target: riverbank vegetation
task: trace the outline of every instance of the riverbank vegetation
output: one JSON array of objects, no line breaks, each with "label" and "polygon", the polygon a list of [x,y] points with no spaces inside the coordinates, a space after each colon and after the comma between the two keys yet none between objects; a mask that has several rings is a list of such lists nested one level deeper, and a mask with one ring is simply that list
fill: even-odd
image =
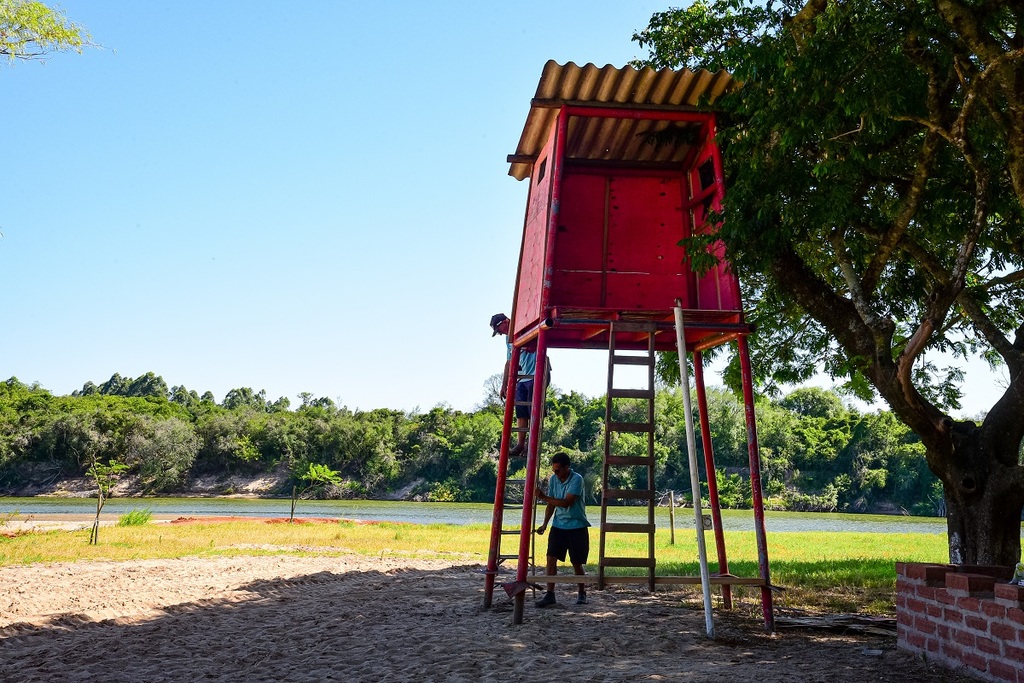
[{"label": "riverbank vegetation", "polygon": [[[444,406],[412,413],[386,409],[355,411],[306,393],[294,409],[287,398],[269,401],[263,391],[232,389],[221,402],[181,386],[168,387],[162,377],[149,373],[135,379],[116,374],[100,386],[89,382],[67,397],[12,379],[0,382],[0,494],[27,495],[50,492],[60,481],[84,476],[93,462],[126,464],[132,492],[147,494],[193,493],[199,480],[228,481],[230,477],[269,477],[275,482],[270,494],[287,495],[315,468],[337,473],[337,480],[314,491],[328,498],[398,498],[459,502],[492,501],[503,411],[495,396],[488,396],[478,409],[467,413]],[[761,400],[756,408],[766,506],[778,510],[907,512],[919,515],[942,514],[941,487],[927,469],[920,440],[888,412],[862,413],[845,405],[836,393],[805,387],[775,401]],[[590,500],[597,500],[603,446],[604,398],[549,390],[543,444],[545,455],[556,449],[568,449],[589,487]],[[711,432],[723,508],[750,508],[748,457],[743,403],[728,390],[712,388],[708,393]],[[690,491],[681,389],[661,387],[656,400],[656,475],[659,490]],[[615,447],[617,454],[641,453],[647,446],[637,435],[619,434]],[[617,403],[615,420],[630,420],[629,411],[643,407],[622,401]],[[226,484],[208,493],[236,493]]]},{"label": "riverbank vegetation", "polygon": [[[0,566],[47,562],[72,562],[86,560],[120,561],[195,556],[282,554],[310,555],[353,554],[447,560],[458,564],[485,563],[490,527],[483,524],[465,525],[302,521],[291,525],[284,520],[198,521],[186,524],[151,524],[107,527],[98,546],[86,543],[88,531],[33,532],[0,538]],[[776,593],[775,602],[781,607],[839,612],[890,613],[894,610],[895,561],[946,561],[946,539],[944,534],[900,534],[844,532],[842,543],[834,543],[834,533],[819,532],[774,533],[768,537],[773,584],[785,589]],[[691,533],[676,533],[676,544],[669,544],[669,530],[661,528],[656,538],[659,575],[699,575],[695,536]],[[759,569],[754,532],[725,531],[731,573],[755,577]],[[758,589],[733,588],[740,605],[755,611],[758,607]],[[700,601],[700,586],[681,589]],[[630,553],[629,547],[613,548],[614,553]]]}]

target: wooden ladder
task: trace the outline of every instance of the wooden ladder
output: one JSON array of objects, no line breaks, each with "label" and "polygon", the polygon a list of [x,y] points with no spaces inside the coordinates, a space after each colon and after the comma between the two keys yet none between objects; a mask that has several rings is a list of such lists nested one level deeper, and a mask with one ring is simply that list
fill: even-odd
[{"label": "wooden ladder", "polygon": [[[491,590],[499,584],[512,597],[524,588],[514,582],[499,582],[495,580],[500,566],[507,561],[517,562],[519,558],[519,544],[523,533],[522,524],[522,510],[529,503],[529,515],[536,517],[536,502],[524,500],[526,479],[521,477],[509,477],[528,462],[527,449],[514,458],[510,453],[517,442],[520,433],[528,436],[533,415],[520,427],[514,413],[515,407],[532,405],[529,397],[526,401],[515,401],[515,391],[519,381],[532,379],[536,382],[538,378],[533,375],[518,375],[518,349],[511,358],[517,373],[515,379],[510,383],[508,400],[514,402],[512,417],[506,428],[508,433],[502,435],[505,446],[499,454],[498,467],[505,469],[505,477],[500,477],[492,523],[492,542],[489,551],[488,572],[496,577],[489,582]],[[537,574],[535,541],[531,539],[529,556],[527,560],[529,575]],[[489,590],[485,598],[485,607],[491,606],[491,595]],[[510,548],[502,549],[505,539],[511,539]],[[505,517],[508,511],[514,512],[510,520]],[[526,532],[532,535],[532,526]]]},{"label": "wooden ladder", "polygon": [[[655,342],[656,326],[651,323],[611,322],[609,333],[609,354],[605,420],[604,451],[602,485],[598,588],[604,588],[606,568],[621,567],[646,569],[646,578],[650,591],[655,589],[655,468],[654,445],[655,373]],[[647,534],[647,556],[609,557],[607,553],[607,534]],[[617,501],[644,501],[647,508],[647,523],[608,523],[607,516],[609,503]],[[614,378],[616,366],[646,366],[647,389],[619,389],[615,387]],[[616,440],[612,436],[618,433],[637,433],[646,435],[646,456],[626,456],[613,454]],[[646,401],[646,419],[642,421],[617,421],[613,419],[618,412],[614,409],[616,399],[640,399]],[[646,338],[648,351],[642,355],[616,353],[616,338],[618,334],[635,335],[637,342]],[[634,487],[629,488],[610,488],[613,475],[623,471]]]}]

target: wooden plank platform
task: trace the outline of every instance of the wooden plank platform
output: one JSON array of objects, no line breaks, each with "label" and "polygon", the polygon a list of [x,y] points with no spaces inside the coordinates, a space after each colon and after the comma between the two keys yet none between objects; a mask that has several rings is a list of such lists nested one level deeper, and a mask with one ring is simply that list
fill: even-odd
[{"label": "wooden plank platform", "polygon": [[[590,574],[582,576],[567,574],[560,574],[555,576],[541,575],[532,575],[527,577],[527,581],[533,583],[580,584],[578,583],[596,584],[598,580],[597,574]],[[710,581],[711,585],[733,585],[762,586],[766,585],[763,579],[759,577],[711,576]],[[701,578],[697,576],[655,576],[655,584],[666,585],[701,585]],[[621,576],[607,575],[603,578],[606,584],[648,584],[651,578],[647,576]]]}]

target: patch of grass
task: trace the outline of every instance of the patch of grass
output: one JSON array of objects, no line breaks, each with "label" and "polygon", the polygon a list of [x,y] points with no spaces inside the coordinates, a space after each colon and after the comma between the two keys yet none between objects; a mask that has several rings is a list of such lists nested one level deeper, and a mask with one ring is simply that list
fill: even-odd
[{"label": "patch of grass", "polygon": [[[947,536],[941,534],[842,532],[786,532],[767,535],[771,585],[783,590],[773,592],[776,606],[808,610],[886,614],[894,612],[895,562],[948,562]],[[659,531],[656,551],[659,575],[681,575],[700,576],[695,534],[677,534],[677,545],[668,545],[667,536]],[[737,576],[758,577],[759,573],[755,536],[753,532],[735,532],[725,531],[728,572]],[[719,568],[713,534],[706,535],[709,570],[716,573]],[[731,590],[735,598],[759,600],[759,588],[735,586]],[[619,550],[609,550],[609,555],[619,554]],[[697,588],[694,598],[701,599]],[[722,594],[718,588],[713,593]]]},{"label": "patch of grass", "polygon": [[152,511],[148,508],[143,508],[139,509],[132,509],[118,518],[117,526],[121,527],[140,526],[148,524],[152,518]]},{"label": "patch of grass", "polygon": [[12,512],[0,513],[0,527],[5,526],[9,522],[17,519],[19,515],[19,511],[15,508]]},{"label": "patch of grass", "polygon": [[[448,560],[460,564],[485,563],[490,533],[488,524],[465,525],[343,522],[336,523],[274,524],[254,520],[248,521],[117,526],[105,530],[98,545],[88,545],[88,530],[36,532],[0,539],[0,565],[91,560],[122,560],[227,555],[336,555],[351,554]],[[776,606],[834,612],[893,613],[896,561],[947,562],[946,536],[942,534],[787,532],[768,534],[771,584],[784,589],[773,594]],[[699,575],[695,534],[676,531],[676,544],[670,546],[668,530],[660,529],[656,538],[657,575]],[[759,576],[755,535],[748,531],[726,531],[725,535],[729,573],[752,577]],[[646,554],[646,536],[608,535],[607,556],[638,556]],[[759,588],[734,586],[731,592],[738,607],[759,613]],[[678,587],[681,601],[700,603],[700,586]],[[714,535],[706,535],[710,571],[718,571]],[[597,531],[592,529],[590,573],[595,571],[598,554]],[[519,539],[506,536],[502,551],[514,552]],[[538,561],[544,553],[547,537],[535,537]],[[721,591],[716,587],[712,590],[719,604]],[[640,573],[620,570],[611,573]]]}]

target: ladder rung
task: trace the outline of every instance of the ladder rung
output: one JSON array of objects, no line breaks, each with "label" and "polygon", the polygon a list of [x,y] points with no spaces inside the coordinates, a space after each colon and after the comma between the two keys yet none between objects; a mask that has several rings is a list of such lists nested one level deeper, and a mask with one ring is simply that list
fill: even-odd
[{"label": "ladder rung", "polygon": [[642,365],[647,366],[654,365],[655,362],[653,356],[639,356],[614,354],[611,361],[615,364],[624,365]]},{"label": "ladder rung", "polygon": [[510,431],[513,433],[527,433],[529,430],[529,426],[524,427],[520,427],[516,426],[517,427],[512,427]]},{"label": "ladder rung", "polygon": [[522,534],[520,530],[510,530],[502,529],[500,533],[503,535],[518,535]]},{"label": "ladder rung", "polygon": [[655,531],[655,525],[646,523],[605,523],[602,530],[606,533],[640,533],[653,534]]},{"label": "ladder rung", "polygon": [[606,499],[619,499],[654,500],[655,496],[655,492],[649,490],[629,489],[607,489],[602,492],[602,497]]},{"label": "ladder rung", "polygon": [[623,557],[617,557],[613,558],[605,557],[601,563],[602,567],[637,567],[654,568],[656,564],[655,558]]},{"label": "ladder rung", "polygon": [[652,399],[656,396],[654,390],[642,389],[612,389],[609,393],[610,398],[625,398],[648,399]]},{"label": "ladder rung", "polygon": [[608,465],[627,466],[654,466],[655,462],[653,457],[639,456],[606,456],[605,461]]},{"label": "ladder rung", "polygon": [[506,501],[504,504],[504,510],[514,510],[512,511],[522,510],[524,506],[523,506],[521,502],[511,501]]},{"label": "ladder rung", "polygon": [[518,554],[503,554],[498,556],[499,561],[510,560],[518,560],[519,556]]},{"label": "ladder rung", "polygon": [[652,432],[654,427],[652,423],[610,422],[606,427],[609,432]]}]

